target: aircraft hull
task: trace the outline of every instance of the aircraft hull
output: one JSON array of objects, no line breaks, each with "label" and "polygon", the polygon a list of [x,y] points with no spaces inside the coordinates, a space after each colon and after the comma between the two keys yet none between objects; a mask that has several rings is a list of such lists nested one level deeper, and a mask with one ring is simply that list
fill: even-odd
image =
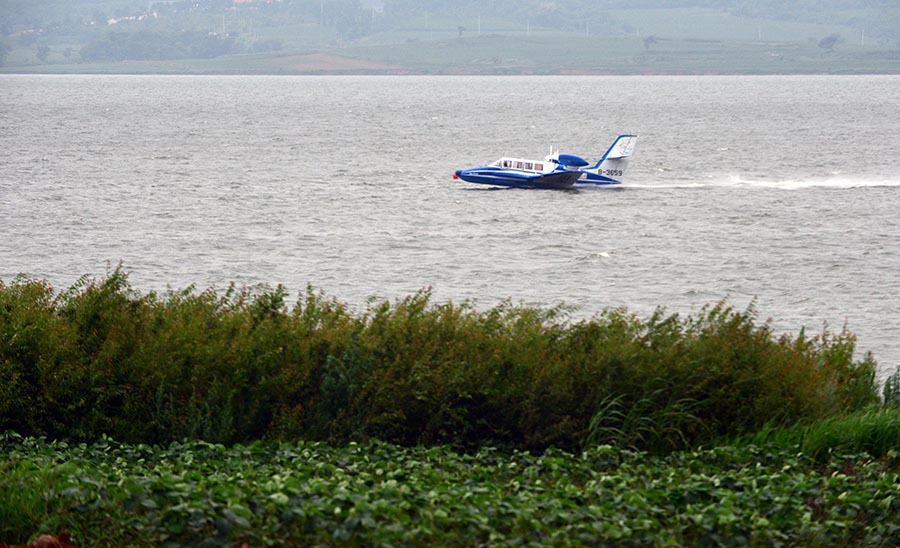
[{"label": "aircraft hull", "polygon": [[587,186],[603,186],[618,185],[622,183],[617,180],[602,176],[599,176],[588,173],[585,176],[577,181],[576,187]]},{"label": "aircraft hull", "polygon": [[515,171],[503,170],[490,166],[482,168],[474,168],[455,171],[455,178],[472,183],[508,187],[561,189],[573,187],[583,173],[576,171],[557,171],[545,174],[525,174]]}]

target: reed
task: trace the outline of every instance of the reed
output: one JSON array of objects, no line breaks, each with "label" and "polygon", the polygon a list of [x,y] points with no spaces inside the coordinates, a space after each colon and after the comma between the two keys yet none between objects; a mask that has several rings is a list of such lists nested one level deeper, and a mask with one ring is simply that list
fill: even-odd
[{"label": "reed", "polygon": [[376,439],[407,445],[447,445],[469,450],[487,445],[536,451],[553,446],[572,450],[599,443],[663,452],[755,432],[766,425],[791,426],[864,409],[879,400],[872,356],[854,359],[855,337],[847,331],[809,336],[775,335],[768,324],[757,322],[753,308],[739,312],[721,302],[691,316],[667,315],[661,310],[644,320],[625,310],[605,310],[588,319],[574,320],[563,310],[502,303],[483,311],[468,303],[434,303],[428,289],[395,301],[373,302],[361,313],[309,287],[291,305],[284,287],[229,288],[226,292],[188,288],[163,294],[135,292],[120,267],[101,279],[85,278],[59,294],[47,282],[20,277],[0,286],[0,429],[57,439],[94,440],[104,435],[129,443],[166,443],[187,438],[229,444],[267,438],[321,440],[339,443]]},{"label": "reed", "polygon": [[877,458],[895,455],[900,451],[900,407],[885,407],[874,405],[862,410],[844,415],[829,417],[810,423],[798,424],[788,428],[772,427],[768,426],[753,434],[736,440],[735,445],[773,445],[798,451],[815,459],[823,462],[838,454],[864,454]]}]

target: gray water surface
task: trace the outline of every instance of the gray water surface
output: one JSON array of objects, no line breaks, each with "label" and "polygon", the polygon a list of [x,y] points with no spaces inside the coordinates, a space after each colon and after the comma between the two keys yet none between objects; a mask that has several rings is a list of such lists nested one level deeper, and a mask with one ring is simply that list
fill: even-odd
[{"label": "gray water surface", "polygon": [[[900,366],[900,77],[340,77],[0,76],[0,278],[8,283],[19,273],[46,279],[62,290],[86,273],[100,277],[121,262],[140,291],[280,283],[296,294],[310,284],[345,302],[364,305],[368,297],[397,298],[429,286],[439,301],[472,299],[485,308],[504,299],[543,306],[568,305],[578,317],[621,305],[645,316],[659,306],[685,314],[724,299],[741,310],[750,305],[780,332],[839,330],[845,323],[859,338],[859,350],[873,352],[884,373]],[[451,180],[453,170],[488,163],[503,155],[542,158],[551,146],[595,160],[620,132],[640,135],[624,186],[571,192],[492,189]]]}]

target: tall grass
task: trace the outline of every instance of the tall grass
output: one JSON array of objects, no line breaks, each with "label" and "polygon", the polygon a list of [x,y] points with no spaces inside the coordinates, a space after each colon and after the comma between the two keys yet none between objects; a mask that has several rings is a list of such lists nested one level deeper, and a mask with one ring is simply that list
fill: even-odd
[{"label": "tall grass", "polygon": [[742,437],[734,443],[739,446],[752,445],[756,446],[773,445],[798,451],[820,461],[828,460],[832,454],[865,454],[878,458],[900,451],[900,407],[885,407],[874,405],[865,409],[845,415],[828,417],[815,422],[798,424],[788,428],[766,426],[754,434]]},{"label": "tall grass", "polygon": [[574,321],[561,311],[503,303],[481,312],[471,304],[434,303],[427,289],[393,302],[376,302],[360,313],[310,287],[290,306],[285,288],[231,288],[223,294],[191,288],[162,295],[134,291],[120,268],[100,280],[85,278],[59,294],[47,282],[20,277],[0,287],[0,431],[10,429],[26,435],[89,441],[105,435],[130,443],[161,443],[188,438],[228,444],[265,438],[346,441],[376,439],[403,444],[449,444],[466,450],[486,445],[537,450],[552,446],[575,450],[590,444],[610,444],[660,452],[754,432],[766,425],[788,426],[858,410],[878,401],[874,359],[854,360],[855,338],[848,332],[775,336],[767,323],[757,322],[752,308],[740,312],[720,303],[687,317],[659,312],[644,320],[624,310],[606,310],[589,319]]}]

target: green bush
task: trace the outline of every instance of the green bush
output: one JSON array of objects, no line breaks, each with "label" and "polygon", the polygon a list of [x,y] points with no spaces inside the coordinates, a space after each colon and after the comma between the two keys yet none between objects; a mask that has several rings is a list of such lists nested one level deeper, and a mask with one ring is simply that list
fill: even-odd
[{"label": "green bush", "polygon": [[505,302],[481,312],[470,303],[434,303],[427,289],[393,302],[375,302],[359,313],[309,287],[292,306],[284,287],[195,291],[193,287],[163,295],[136,293],[120,268],[100,280],[85,278],[58,295],[46,282],[19,277],[0,289],[0,429],[60,439],[95,440],[104,435],[129,443],[163,443],[188,438],[228,444],[266,438],[347,441],[377,439],[408,445],[447,444],[470,450],[486,445],[534,450],[555,446],[573,451],[590,444],[609,444],[661,452],[754,432],[766,425],[787,426],[862,409],[879,399],[872,356],[854,360],[855,338],[848,332],[775,336],[768,323],[757,323],[753,309],[741,312],[720,303],[687,318],[658,311],[645,321],[624,310],[606,310],[589,319],[572,320],[563,309],[542,309]]}]

